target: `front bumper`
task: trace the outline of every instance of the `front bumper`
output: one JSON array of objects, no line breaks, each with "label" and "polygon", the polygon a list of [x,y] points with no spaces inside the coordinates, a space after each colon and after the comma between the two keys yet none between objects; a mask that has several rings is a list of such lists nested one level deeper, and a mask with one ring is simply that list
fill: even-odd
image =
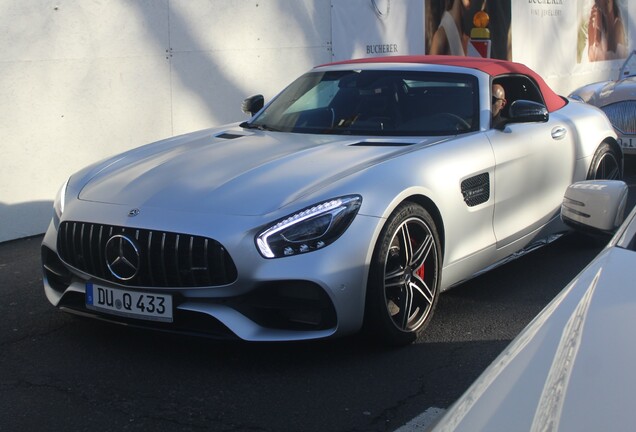
[{"label": "front bumper", "polygon": [[[377,228],[378,219],[358,215],[345,234],[335,243],[322,250],[302,255],[276,259],[266,259],[259,256],[251,239],[244,246],[251,250],[240,253],[242,247],[235,248],[233,254],[239,274],[234,282],[217,286],[178,287],[174,286],[125,286],[98,275],[86,273],[62,260],[58,251],[58,222],[52,221],[42,243],[42,255],[44,290],[50,302],[64,311],[125,325],[179,333],[201,335],[221,339],[240,339],[250,341],[287,341],[316,339],[352,333],[360,329],[363,320],[368,264],[372,251],[369,241]],[[150,293],[170,294],[173,298],[173,322],[167,323],[113,315],[86,308],[86,283],[96,283],[104,286]]]}]

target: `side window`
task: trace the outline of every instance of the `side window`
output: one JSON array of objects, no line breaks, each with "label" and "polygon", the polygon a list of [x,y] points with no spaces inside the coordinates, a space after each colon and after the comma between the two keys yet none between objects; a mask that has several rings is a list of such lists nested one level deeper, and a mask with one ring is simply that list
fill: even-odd
[{"label": "side window", "polygon": [[503,110],[503,115],[508,117],[508,110],[510,106],[514,101],[522,99],[545,104],[538,87],[532,80],[525,76],[519,75],[513,75],[511,76],[499,77],[493,81],[493,84],[501,84],[505,90],[507,103]]},{"label": "side window", "polygon": [[508,75],[498,77],[492,81],[491,95],[492,97],[492,119],[490,127],[498,129],[508,123],[510,115],[510,108],[515,101],[523,100],[545,104],[539,88],[533,80],[524,75]]}]

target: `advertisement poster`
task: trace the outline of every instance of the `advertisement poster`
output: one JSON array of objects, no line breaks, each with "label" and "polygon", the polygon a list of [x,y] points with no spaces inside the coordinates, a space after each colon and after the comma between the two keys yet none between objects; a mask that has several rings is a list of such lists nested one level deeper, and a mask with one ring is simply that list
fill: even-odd
[{"label": "advertisement poster", "polygon": [[[580,85],[615,77],[624,60],[636,46],[630,23],[636,15],[636,1],[620,0],[376,0],[332,0],[332,47],[334,60],[393,55],[433,54],[478,56],[509,60],[526,64],[540,74],[559,91],[566,93]],[[475,33],[479,25],[484,25],[487,30]],[[485,40],[488,50],[479,49],[478,43],[482,48]],[[476,39],[475,35],[482,37],[486,34],[486,39]]]},{"label": "advertisement poster", "polygon": [[512,22],[513,60],[526,64],[539,72],[544,78],[562,82],[560,90],[566,93],[583,84],[610,78],[615,79],[619,68],[630,53],[630,36],[627,18],[633,5],[628,5],[627,0],[525,0],[512,3]]},{"label": "advertisement poster", "polygon": [[491,58],[511,60],[512,56],[511,25],[511,0],[486,1],[464,0],[425,0],[425,37],[427,54],[458,55],[480,55],[471,51],[471,34],[475,26],[473,22],[475,15],[481,12],[485,12],[488,18],[487,25],[489,36]]},{"label": "advertisement poster", "polygon": [[332,0],[332,43],[333,57],[335,61],[356,58],[395,55],[424,54],[424,4],[423,0]]},{"label": "advertisement poster", "polygon": [[628,24],[628,13],[626,0],[579,0],[578,5],[577,18],[577,63],[593,62],[624,59],[629,55]]},{"label": "advertisement poster", "polygon": [[546,78],[550,76],[562,76],[570,74],[576,61],[576,48],[577,44],[576,19],[579,1],[565,0],[526,0],[512,2],[512,22],[513,60],[532,67],[536,65],[540,67],[540,73]]}]

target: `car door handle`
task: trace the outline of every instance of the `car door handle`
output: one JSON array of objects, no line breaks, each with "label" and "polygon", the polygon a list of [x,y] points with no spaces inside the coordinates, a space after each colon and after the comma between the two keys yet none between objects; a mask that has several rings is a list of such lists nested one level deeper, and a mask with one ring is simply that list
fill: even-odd
[{"label": "car door handle", "polygon": [[563,139],[565,136],[567,132],[566,128],[562,126],[558,126],[554,128],[553,128],[551,132],[551,135],[553,139],[558,140]]}]

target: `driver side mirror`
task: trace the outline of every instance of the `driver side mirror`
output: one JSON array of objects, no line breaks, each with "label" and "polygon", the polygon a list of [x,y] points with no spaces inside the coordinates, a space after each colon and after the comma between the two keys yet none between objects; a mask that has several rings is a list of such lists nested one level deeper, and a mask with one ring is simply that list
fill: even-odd
[{"label": "driver side mirror", "polygon": [[508,123],[517,123],[540,122],[547,122],[549,118],[549,114],[547,108],[543,104],[528,100],[516,100],[510,105]]},{"label": "driver side mirror", "polygon": [[242,110],[244,113],[248,113],[253,116],[264,107],[264,96],[260,95],[255,95],[248,98],[243,101],[242,106]]}]

